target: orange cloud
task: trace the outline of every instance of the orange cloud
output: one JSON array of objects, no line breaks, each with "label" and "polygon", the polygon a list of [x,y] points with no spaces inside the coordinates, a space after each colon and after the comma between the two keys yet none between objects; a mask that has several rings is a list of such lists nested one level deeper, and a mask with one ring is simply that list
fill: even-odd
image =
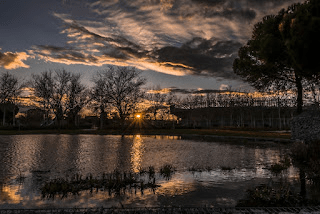
[{"label": "orange cloud", "polygon": [[29,65],[26,65],[23,61],[27,60],[30,56],[27,53],[23,52],[18,52],[14,53],[10,52],[1,53],[0,51],[0,67],[4,67],[4,68],[9,70],[14,69],[16,69],[21,67],[25,68],[29,68]]}]

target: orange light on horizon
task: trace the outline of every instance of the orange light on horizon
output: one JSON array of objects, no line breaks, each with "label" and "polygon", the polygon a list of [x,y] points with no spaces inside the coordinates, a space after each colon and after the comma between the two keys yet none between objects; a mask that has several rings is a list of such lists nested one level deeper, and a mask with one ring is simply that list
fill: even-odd
[{"label": "orange light on horizon", "polygon": [[140,119],[141,117],[141,115],[139,114],[135,116],[138,118],[136,119]]}]

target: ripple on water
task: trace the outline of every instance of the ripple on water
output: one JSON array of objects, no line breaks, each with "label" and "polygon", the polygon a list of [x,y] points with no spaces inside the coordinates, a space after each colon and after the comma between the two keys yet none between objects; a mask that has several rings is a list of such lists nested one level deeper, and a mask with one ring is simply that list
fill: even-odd
[{"label": "ripple on water", "polygon": [[[0,208],[10,207],[62,207],[101,206],[118,206],[120,202],[128,206],[151,206],[168,205],[175,203],[180,205],[227,204],[233,203],[245,194],[245,189],[273,177],[266,168],[272,164],[278,162],[281,154],[285,154],[287,150],[286,146],[274,147],[269,147],[265,145],[256,147],[215,142],[208,142],[192,140],[184,140],[178,137],[164,136],[145,136],[137,135],[133,136],[83,135],[17,135],[13,136],[1,136],[0,141]],[[83,193],[79,196],[74,196],[63,199],[47,200],[42,199],[39,190],[44,181],[55,178],[71,176],[75,174],[99,176],[104,172],[109,173],[115,171],[126,171],[137,172],[141,169],[153,166],[157,172],[165,164],[171,164],[176,170],[169,181],[158,176],[157,181],[161,186],[155,192],[133,193],[123,196],[109,196],[105,193],[99,192],[95,194]],[[292,167],[286,176],[293,178],[298,174]],[[21,182],[15,179],[20,175],[26,178]],[[193,172],[189,169],[194,169],[202,172]],[[223,167],[231,170],[222,170]]]}]

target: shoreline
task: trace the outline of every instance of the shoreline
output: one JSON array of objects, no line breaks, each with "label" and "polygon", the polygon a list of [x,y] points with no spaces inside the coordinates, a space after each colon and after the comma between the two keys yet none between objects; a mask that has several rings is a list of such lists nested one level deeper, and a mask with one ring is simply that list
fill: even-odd
[{"label": "shoreline", "polygon": [[118,130],[114,130],[110,129],[109,130],[85,129],[63,129],[59,130],[53,129],[26,130],[0,130],[0,135],[14,135],[49,134],[62,134],[77,135],[82,134],[105,135],[146,135],[144,136],[153,135],[158,135],[179,136],[195,138],[224,141],[239,141],[243,142],[250,141],[259,142],[264,141],[268,141],[284,143],[291,143],[295,141],[291,139],[291,133],[286,131],[280,131],[264,130],[256,129],[258,130],[236,129],[225,129],[219,128],[221,129],[155,129],[133,130],[129,130],[122,132]]}]

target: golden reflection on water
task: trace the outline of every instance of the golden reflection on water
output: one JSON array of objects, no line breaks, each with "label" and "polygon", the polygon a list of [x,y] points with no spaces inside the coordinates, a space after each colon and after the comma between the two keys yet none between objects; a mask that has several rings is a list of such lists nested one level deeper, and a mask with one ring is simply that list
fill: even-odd
[{"label": "golden reflection on water", "polygon": [[181,138],[181,136],[175,136],[161,135],[155,135],[154,138],[158,140],[180,140]]},{"label": "golden reflection on water", "polygon": [[167,196],[171,196],[182,195],[196,190],[195,183],[194,179],[186,179],[186,177],[174,176],[171,180],[163,182],[161,182],[160,187],[156,190],[157,194],[165,195]]},{"label": "golden reflection on water", "polygon": [[20,189],[19,186],[13,186],[5,185],[1,185],[0,188],[0,202],[3,201],[10,201],[11,204],[16,204],[20,203],[23,199],[23,198],[20,193]]},{"label": "golden reflection on water", "polygon": [[11,146],[10,150],[10,154],[11,158],[9,158],[7,164],[11,169],[10,171],[13,172],[13,176],[17,176],[21,173],[24,173],[32,170],[32,167],[33,163],[37,161],[36,158],[36,153],[39,149],[38,150],[39,145],[37,141],[29,141],[28,137],[20,137],[22,138],[9,146]]},{"label": "golden reflection on water", "polygon": [[[62,135],[57,136],[51,135],[42,138],[31,135],[21,137],[16,135],[17,140],[8,145],[9,154],[4,158],[9,177],[17,177],[21,169],[22,175],[27,177],[25,183],[18,185],[0,185],[0,203],[7,203],[15,206],[19,203],[28,207],[44,204],[51,204],[55,206],[93,206],[97,204],[105,204],[118,206],[118,197],[114,195],[109,196],[107,192],[100,192],[96,193],[82,192],[80,197],[71,196],[63,200],[42,200],[38,192],[32,194],[31,188],[39,187],[37,183],[33,184],[34,180],[29,179],[30,177],[48,179],[48,176],[59,176],[64,177],[63,173],[70,169],[75,168],[74,172],[86,175],[87,172],[110,172],[116,167],[117,161],[122,160],[120,169],[130,169],[137,174],[141,168],[151,165],[157,169],[167,161],[171,164],[182,165],[181,169],[185,170],[192,164],[202,167],[210,166],[213,170],[209,173],[202,173],[200,177],[195,176],[189,172],[183,173],[175,173],[171,180],[157,179],[157,183],[161,185],[154,193],[146,189],[144,193],[127,190],[125,197],[121,196],[126,203],[147,203],[155,205],[159,203],[156,198],[160,195],[165,196],[183,195],[197,190],[198,186],[210,188],[213,184],[223,184],[227,182],[241,182],[247,179],[262,178],[267,178],[271,173],[265,168],[280,161],[281,150],[265,148],[257,149],[231,146],[227,144],[204,143],[196,142],[191,144],[187,141],[179,141],[175,142],[169,140],[179,140],[180,136],[172,136],[158,135],[149,137],[138,135],[123,138],[100,136],[82,136],[78,137]],[[297,169],[290,167],[287,173],[289,178],[298,179]],[[237,168],[230,172],[221,171],[219,166],[228,166]],[[52,170],[47,174],[39,174],[32,172],[38,170]]]},{"label": "golden reflection on water", "polygon": [[142,138],[140,135],[135,135],[133,139],[133,141],[131,151],[131,166],[132,170],[134,173],[138,173],[140,171],[142,162],[142,158],[144,151],[143,139]]},{"label": "golden reflection on water", "polygon": [[256,169],[256,176],[259,177],[265,177],[263,176],[267,173],[265,169],[266,168],[265,164],[269,165],[277,163],[280,161],[279,153],[274,150],[269,149],[265,149],[262,151],[259,149],[255,149],[254,152],[254,158]]}]

